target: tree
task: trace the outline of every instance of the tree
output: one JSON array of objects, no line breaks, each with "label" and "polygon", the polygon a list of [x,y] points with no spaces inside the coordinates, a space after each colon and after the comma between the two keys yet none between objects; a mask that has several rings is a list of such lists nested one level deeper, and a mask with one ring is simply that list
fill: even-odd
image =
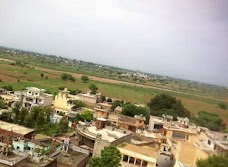
[{"label": "tree", "polygon": [[150,113],[148,108],[146,107],[136,106],[130,103],[128,103],[124,104],[124,105],[121,113],[128,116],[133,117],[136,115],[141,115],[141,113],[144,117],[145,115],[146,120],[146,124],[150,123],[149,122],[149,113]]},{"label": "tree", "polygon": [[174,116],[175,121],[177,116],[184,117],[190,117],[190,113],[183,105],[181,101],[176,99],[176,98],[166,94],[160,94],[162,95],[157,95],[147,104],[151,111],[151,114],[157,116],[162,116],[163,113],[164,115],[164,110],[167,110],[167,112],[166,114]]},{"label": "tree", "polygon": [[91,122],[89,121],[93,120],[93,112],[88,110],[85,110],[81,115],[84,119],[85,120],[88,122]]},{"label": "tree", "polygon": [[81,79],[83,83],[85,83],[89,82],[89,77],[84,75],[80,77],[82,78]]},{"label": "tree", "polygon": [[42,72],[40,75],[43,79],[44,75]]},{"label": "tree", "polygon": [[89,167],[102,167],[105,165],[103,164],[102,166],[101,158],[99,157],[94,157],[90,159],[89,162]]},{"label": "tree", "polygon": [[39,130],[44,126],[45,122],[45,115],[43,111],[39,112],[39,114],[36,120],[36,128]]},{"label": "tree", "polygon": [[105,102],[106,100],[106,96],[102,96],[101,99],[102,102]]},{"label": "tree", "polygon": [[83,107],[87,106],[86,105],[85,103],[79,100],[76,100],[74,103],[74,107],[73,105],[72,109],[77,109]]},{"label": "tree", "polygon": [[16,102],[13,108],[12,109],[12,110],[14,114],[14,120],[13,118],[14,123],[17,123],[19,118],[20,110],[21,106],[20,103]]},{"label": "tree", "polygon": [[24,122],[26,117],[28,113],[27,109],[26,108],[22,108],[20,112],[19,111],[18,122],[20,125],[24,125]]},{"label": "tree", "polygon": [[59,133],[66,133],[68,129],[68,127],[69,121],[64,118],[66,117],[64,117],[60,120],[59,127]]},{"label": "tree", "polygon": [[24,126],[31,128],[34,128],[35,124],[34,120],[32,119],[31,114],[28,114],[25,118],[24,122]]},{"label": "tree", "polygon": [[228,156],[227,152],[224,156],[222,155],[214,155],[210,156],[206,159],[202,160],[203,159],[197,160],[197,167],[227,167],[228,161]]},{"label": "tree", "polygon": [[0,99],[0,109],[5,108],[5,104],[4,101]]},{"label": "tree", "polygon": [[46,109],[45,107],[44,112],[46,116],[46,118],[45,122],[48,124],[50,121],[51,116],[52,116],[54,111],[49,107],[47,108]]},{"label": "tree", "polygon": [[101,151],[101,156],[99,157],[94,157],[90,159],[89,163],[89,167],[120,167],[121,165],[120,163],[121,159],[121,155],[120,151],[116,148],[116,146],[111,145],[106,147]]},{"label": "tree", "polygon": [[210,113],[205,111],[200,111],[196,117],[195,115],[192,119],[193,122],[198,125],[201,126],[207,127],[209,129],[215,131],[223,131],[226,127],[225,123],[223,121],[218,115],[214,113]]},{"label": "tree", "polygon": [[45,76],[46,81],[48,78],[48,76]]},{"label": "tree", "polygon": [[72,75],[65,73],[64,72],[61,76],[62,80],[67,81],[68,80],[74,82],[75,80],[75,79]]},{"label": "tree", "polygon": [[89,87],[90,91],[91,89],[91,94],[96,94],[98,89],[96,85],[95,84],[91,84]]},{"label": "tree", "polygon": [[85,120],[83,116],[81,114],[77,113],[75,117],[74,121],[78,123],[80,121],[84,121]]}]

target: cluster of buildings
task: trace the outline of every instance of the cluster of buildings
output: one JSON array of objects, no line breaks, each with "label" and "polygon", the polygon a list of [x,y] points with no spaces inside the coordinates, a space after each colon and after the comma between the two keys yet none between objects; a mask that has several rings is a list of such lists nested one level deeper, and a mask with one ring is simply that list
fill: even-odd
[{"label": "cluster of buildings", "polygon": [[218,154],[222,155],[228,152],[228,134],[211,131],[204,127],[197,126],[190,122],[188,118],[177,117],[176,122],[171,115],[163,115],[162,117],[150,116],[149,125],[145,125],[146,118],[142,115],[136,115],[132,117],[125,116],[120,114],[122,108],[118,107],[112,112],[110,112],[111,105],[107,103],[101,103],[101,94],[92,95],[89,93],[82,93],[78,95],[71,95],[67,89],[61,90],[54,98],[52,95],[45,93],[45,90],[32,87],[28,87],[26,90],[14,92],[6,92],[0,89],[0,96],[5,102],[7,106],[14,105],[15,102],[21,102],[22,106],[30,109],[35,106],[45,107],[50,105],[54,110],[52,122],[57,124],[61,117],[60,113],[64,113],[69,118],[74,118],[80,111],[74,107],[75,101],[82,101],[88,105],[93,107],[92,111],[95,119],[91,122],[79,123],[76,126],[73,119],[69,119],[70,123],[69,125],[74,131],[70,134],[61,134],[50,137],[39,134],[35,134],[35,130],[27,128],[11,123],[0,121],[0,166],[6,167],[10,166],[23,167],[21,166],[31,167],[39,165],[46,167],[85,167],[91,157],[100,156],[101,150],[110,145],[115,145],[121,153],[121,163],[123,167],[173,167],[195,167],[197,159],[204,159],[213,154]]}]

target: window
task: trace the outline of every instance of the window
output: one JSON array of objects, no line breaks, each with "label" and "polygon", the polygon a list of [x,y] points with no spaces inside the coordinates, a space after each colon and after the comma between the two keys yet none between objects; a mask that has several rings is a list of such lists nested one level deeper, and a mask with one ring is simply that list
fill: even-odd
[{"label": "window", "polygon": [[211,141],[209,139],[208,141],[208,145],[211,145]]}]

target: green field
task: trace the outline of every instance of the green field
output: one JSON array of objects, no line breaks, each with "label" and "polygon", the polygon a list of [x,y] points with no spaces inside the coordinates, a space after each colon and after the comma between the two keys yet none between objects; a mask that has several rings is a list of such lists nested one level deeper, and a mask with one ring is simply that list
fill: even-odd
[{"label": "green field", "polygon": [[[228,122],[228,110],[223,110],[217,107],[217,104],[222,101],[226,103],[228,102],[228,100],[225,95],[224,98],[212,99],[209,93],[208,97],[193,96],[181,93],[171,92],[165,90],[161,90],[149,88],[145,88],[137,86],[124,85],[120,84],[108,83],[93,80],[88,83],[83,83],[80,78],[76,78],[76,82],[64,81],[60,78],[61,72],[51,72],[47,69],[38,70],[33,67],[35,66],[27,65],[24,67],[13,65],[10,62],[0,61],[0,78],[2,82],[0,82],[0,87],[8,85],[12,85],[15,90],[20,90],[26,88],[24,87],[33,86],[43,88],[49,91],[53,94],[57,93],[60,86],[68,87],[66,88],[71,89],[78,89],[83,91],[87,91],[90,84],[95,83],[98,88],[99,92],[106,96],[111,97],[118,99],[122,99],[133,103],[137,103],[146,104],[152,98],[157,94],[166,93],[176,97],[181,100],[188,110],[189,109],[192,113],[196,113],[203,110],[216,113],[222,117],[227,124]],[[44,72],[44,76],[48,76],[48,79],[43,78],[39,75]]]}]

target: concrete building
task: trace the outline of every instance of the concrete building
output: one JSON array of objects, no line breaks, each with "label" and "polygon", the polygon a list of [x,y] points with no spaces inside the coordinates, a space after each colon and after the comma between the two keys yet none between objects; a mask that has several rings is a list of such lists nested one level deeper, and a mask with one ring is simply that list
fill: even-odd
[{"label": "concrete building", "polygon": [[4,102],[6,107],[11,107],[13,102],[15,101],[15,96],[12,94],[0,94],[0,100],[1,98]]},{"label": "concrete building", "polygon": [[141,130],[145,128],[145,124],[143,123],[147,120],[146,119],[145,117],[141,115],[139,116],[140,115],[136,115],[133,117],[126,116],[122,115],[119,115],[117,123],[117,126],[120,128],[129,130],[135,132],[138,130]]},{"label": "concrete building", "polygon": [[165,126],[163,127],[165,131],[164,130],[164,134],[166,137],[167,138],[172,140],[175,141],[187,142],[192,144],[196,142],[197,134],[196,130],[195,129],[185,128],[174,126],[167,127]]},{"label": "concrete building", "polygon": [[16,124],[6,122],[2,121],[0,121],[0,142],[6,143],[10,143],[15,139],[19,138],[24,139],[24,138],[28,139],[32,139],[32,138],[34,134],[34,129],[30,129],[22,126],[20,126]]},{"label": "concrete building", "polygon": [[[56,158],[52,157],[48,157],[48,158],[32,151],[33,150],[26,150],[24,149],[29,147],[25,147],[25,143],[27,142],[19,141],[16,145],[16,140],[14,144],[13,142],[13,147],[10,146],[12,145],[3,144],[5,143],[0,143],[0,166],[3,167],[36,167],[40,166],[45,167],[57,167],[57,163]],[[34,146],[33,142],[28,145],[30,146]],[[16,150],[15,148],[14,146],[16,146]]]},{"label": "concrete building", "polygon": [[120,114],[122,111],[122,107],[118,106],[114,109],[114,113]]},{"label": "concrete building", "polygon": [[17,101],[21,103],[22,105],[22,107],[24,107],[30,110],[31,110],[31,108],[35,106],[44,107],[50,106],[52,105],[53,95],[45,93],[46,90],[45,89],[41,89],[34,87],[27,87],[26,90],[22,91],[16,91],[15,94],[15,101]]},{"label": "concrete building", "polygon": [[175,167],[184,167],[182,166],[189,167],[196,167],[196,163],[198,159],[204,159],[208,158],[209,155],[210,157],[210,152],[203,150],[196,146],[191,143],[181,142],[177,142],[179,143],[175,144],[175,149],[173,151],[175,156],[177,160]]},{"label": "concrete building", "polygon": [[107,119],[108,118],[111,105],[106,103],[98,103],[94,108],[94,117],[106,118]]},{"label": "concrete building", "polygon": [[96,122],[96,126],[88,126],[90,127],[82,126],[78,126],[77,129],[78,142],[77,145],[82,147],[85,146],[92,151],[92,155],[95,156],[99,156],[101,152],[101,151],[105,146],[114,145],[118,145],[124,142],[130,143],[132,135],[132,133],[128,131],[124,131],[119,129],[116,129],[112,127],[105,127],[106,121],[106,119],[102,118],[97,118]]},{"label": "concrete building", "polygon": [[85,167],[89,160],[90,159],[89,152],[84,149],[79,148],[75,146],[71,146],[68,151],[62,151],[55,157],[57,157],[57,161],[58,167]]},{"label": "concrete building", "polygon": [[157,153],[158,155],[158,150],[155,148],[146,148],[139,146],[134,145],[126,143],[122,143],[124,144],[117,145],[119,146],[117,147],[121,153],[122,157],[121,162],[122,166],[128,166],[135,167],[139,166],[146,167],[154,167],[156,163]]},{"label": "concrete building", "polygon": [[206,149],[208,149],[214,152],[215,153],[220,154],[224,154],[228,152],[228,134],[226,133],[217,132],[211,131],[207,131],[203,133],[204,135],[204,139],[203,137],[202,141]]},{"label": "concrete building", "polygon": [[148,129],[150,131],[158,131],[162,129],[164,125],[164,121],[163,118],[150,115],[150,117]]},{"label": "concrete building", "polygon": [[89,105],[95,105],[97,103],[101,102],[101,94],[99,93],[95,95],[90,93],[91,92],[86,92],[88,93],[81,93],[77,95],[77,96],[79,100],[84,102],[85,103]]}]

